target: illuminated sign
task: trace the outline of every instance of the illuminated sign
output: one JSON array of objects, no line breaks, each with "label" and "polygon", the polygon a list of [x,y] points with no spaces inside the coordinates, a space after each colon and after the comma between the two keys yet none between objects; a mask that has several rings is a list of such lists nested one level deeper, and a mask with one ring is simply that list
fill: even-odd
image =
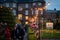
[{"label": "illuminated sign", "polygon": [[49,29],[53,29],[53,23],[52,22],[48,22],[47,24],[46,22],[46,28]]}]

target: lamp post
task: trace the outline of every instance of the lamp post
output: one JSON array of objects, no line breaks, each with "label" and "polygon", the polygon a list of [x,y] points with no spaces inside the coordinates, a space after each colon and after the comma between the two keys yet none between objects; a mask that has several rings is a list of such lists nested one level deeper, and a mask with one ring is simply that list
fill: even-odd
[{"label": "lamp post", "polygon": [[48,0],[48,5],[52,5],[51,4],[50,0]]},{"label": "lamp post", "polygon": [[[36,10],[36,14],[35,18],[37,26],[38,26],[38,30],[39,32],[37,36],[38,36],[37,39],[38,40],[40,40],[40,31],[39,20],[39,16],[38,12],[41,11],[41,15],[43,15],[43,9],[41,8],[37,8]],[[43,24],[42,23],[42,25],[43,25]]]},{"label": "lamp post", "polygon": [[43,17],[42,19],[42,31],[43,29]]}]

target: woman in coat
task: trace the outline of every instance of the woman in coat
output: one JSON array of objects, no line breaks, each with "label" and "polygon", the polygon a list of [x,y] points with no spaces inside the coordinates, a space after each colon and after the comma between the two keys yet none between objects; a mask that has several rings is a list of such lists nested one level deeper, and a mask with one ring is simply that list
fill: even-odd
[{"label": "woman in coat", "polygon": [[10,29],[7,27],[5,31],[5,38],[6,40],[10,40]]}]

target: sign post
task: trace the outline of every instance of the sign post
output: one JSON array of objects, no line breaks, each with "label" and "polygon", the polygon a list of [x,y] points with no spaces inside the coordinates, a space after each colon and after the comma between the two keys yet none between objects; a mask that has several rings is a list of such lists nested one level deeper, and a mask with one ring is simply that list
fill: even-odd
[{"label": "sign post", "polygon": [[46,24],[46,28],[49,29],[53,29],[53,22],[47,22]]}]

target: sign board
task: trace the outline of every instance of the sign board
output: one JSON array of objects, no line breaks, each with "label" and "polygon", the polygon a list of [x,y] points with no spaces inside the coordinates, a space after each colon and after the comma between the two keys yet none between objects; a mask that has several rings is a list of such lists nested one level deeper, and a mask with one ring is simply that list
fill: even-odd
[{"label": "sign board", "polygon": [[49,29],[53,29],[53,23],[51,22],[47,22],[46,24],[46,28]]}]

